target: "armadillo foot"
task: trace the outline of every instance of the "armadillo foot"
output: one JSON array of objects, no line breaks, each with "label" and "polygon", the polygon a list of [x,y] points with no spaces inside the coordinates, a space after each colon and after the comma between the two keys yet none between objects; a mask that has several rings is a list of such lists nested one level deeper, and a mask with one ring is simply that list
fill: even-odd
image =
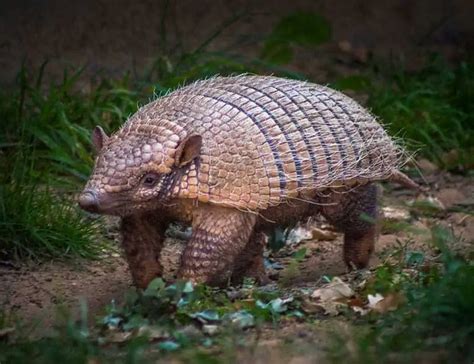
[{"label": "armadillo foot", "polygon": [[202,205],[193,212],[192,233],[191,239],[188,243],[182,257],[181,267],[178,273],[179,278],[192,281],[196,283],[203,283],[211,285],[223,285],[229,282],[237,258],[244,250],[252,233],[256,220],[256,215],[232,209],[208,205]]},{"label": "armadillo foot", "polygon": [[344,238],[344,243],[343,252],[344,260],[349,270],[366,268],[367,267],[375,245],[376,235],[376,230],[374,226],[373,228],[360,235],[353,232],[346,232]]},{"label": "armadillo foot", "polygon": [[123,217],[121,222],[122,244],[125,252],[125,256],[128,263],[134,283],[138,288],[145,289],[154,278],[162,276],[162,268],[159,259],[167,225],[167,221],[158,221],[155,215],[150,214],[140,214]]}]

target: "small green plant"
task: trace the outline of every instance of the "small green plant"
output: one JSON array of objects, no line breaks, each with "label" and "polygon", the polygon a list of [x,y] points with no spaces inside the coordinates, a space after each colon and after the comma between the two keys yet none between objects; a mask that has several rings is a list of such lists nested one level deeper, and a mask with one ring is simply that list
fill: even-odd
[{"label": "small green plant", "polygon": [[102,319],[102,323],[108,326],[119,327],[126,331],[136,329],[135,325],[152,324],[159,324],[163,327],[171,328],[188,324],[195,319],[200,323],[227,323],[231,322],[242,328],[253,326],[253,322],[275,321],[275,317],[284,313],[288,313],[293,301],[292,298],[283,299],[278,297],[279,291],[260,291],[257,287],[246,285],[240,291],[241,299],[230,299],[224,291],[202,285],[194,285],[189,282],[179,281],[168,286],[160,277],[151,282],[147,289],[141,293],[131,289],[124,305],[118,306],[114,304],[110,306],[108,315]]},{"label": "small green plant", "polygon": [[105,239],[101,236],[100,221],[96,219],[92,220],[88,218],[77,208],[73,202],[55,194],[48,188],[35,185],[20,186],[15,184],[0,186],[0,259],[17,259],[32,258],[36,259],[50,257],[64,258],[78,256],[86,258],[97,258],[107,246]]}]

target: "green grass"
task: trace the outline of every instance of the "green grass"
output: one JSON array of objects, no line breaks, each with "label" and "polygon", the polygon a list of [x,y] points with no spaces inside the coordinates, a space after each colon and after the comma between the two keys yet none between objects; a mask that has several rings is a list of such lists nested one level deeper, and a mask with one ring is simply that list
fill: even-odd
[{"label": "green grass", "polygon": [[99,256],[107,246],[106,240],[101,234],[101,219],[91,219],[81,212],[73,201],[64,197],[60,197],[45,186],[31,185],[22,186],[16,185],[2,185],[0,189],[0,259],[49,258],[47,257],[65,258],[78,256],[86,258],[94,258]]},{"label": "green grass", "polygon": [[388,65],[383,63],[372,65],[364,74],[345,77],[334,80],[333,87],[342,90],[350,90],[368,95],[367,106],[387,128],[391,135],[401,138],[408,150],[428,159],[445,169],[465,172],[474,168],[474,62],[466,61],[451,66],[439,58],[434,58],[418,71],[407,71],[401,62],[394,62]]},{"label": "green grass", "polygon": [[70,74],[65,72],[62,82],[43,85],[42,77],[46,64],[32,76],[24,67],[18,76],[15,90],[0,93],[0,112],[3,119],[0,128],[0,256],[3,259],[44,258],[57,257],[66,258],[77,256],[90,258],[98,257],[106,245],[106,240],[100,226],[102,219],[92,219],[78,209],[74,197],[88,177],[94,158],[90,145],[90,130],[96,124],[104,125],[108,129],[117,127],[137,106],[137,94],[129,90],[126,79],[112,83],[103,81],[91,92],[83,93],[79,88],[80,71]]},{"label": "green grass", "polygon": [[447,65],[437,58],[421,70],[416,72],[405,71],[400,65],[394,66],[383,73],[381,83],[374,82],[369,91],[368,105],[374,114],[378,116],[387,126],[392,135],[397,135],[408,141],[408,145],[418,150],[418,154],[434,161],[444,168],[449,169],[455,169],[463,171],[474,168],[474,62],[463,62],[453,67]]},{"label": "green grass", "polygon": [[[93,127],[99,123],[107,130],[115,129],[132,113],[137,110],[138,95],[131,87],[126,78],[115,82],[105,81],[96,86],[89,92],[81,92],[79,80],[82,70],[71,73],[65,71],[63,81],[47,84],[42,82],[45,64],[35,73],[28,72],[24,67],[19,73],[15,90],[0,95],[0,109],[5,121],[0,129],[1,143],[5,163],[14,161],[16,168],[20,168],[12,156],[21,153],[26,169],[35,175],[47,178],[54,176],[54,185],[68,185],[74,187],[87,180],[93,161],[90,145],[90,134]],[[34,170],[29,166],[34,161]]]}]

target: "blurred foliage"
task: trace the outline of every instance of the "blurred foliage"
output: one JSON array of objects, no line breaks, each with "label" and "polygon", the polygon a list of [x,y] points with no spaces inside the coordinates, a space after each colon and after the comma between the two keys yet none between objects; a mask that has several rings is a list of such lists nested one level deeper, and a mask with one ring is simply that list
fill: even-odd
[{"label": "blurred foliage", "polygon": [[367,106],[384,123],[391,134],[400,137],[407,145],[408,149],[435,162],[443,168],[464,172],[474,168],[474,62],[462,62],[454,66],[449,65],[438,57],[434,57],[426,66],[417,71],[407,72],[399,61],[389,65],[377,64],[367,74],[344,77],[334,82],[333,86],[341,90],[350,90],[368,94]]},{"label": "blurred foliage", "polygon": [[434,60],[432,64],[413,74],[400,70],[393,70],[389,76],[392,81],[391,87],[381,86],[375,86],[369,98],[368,103],[374,113],[386,122],[390,131],[421,144],[420,153],[429,158],[434,160],[443,167],[449,169],[469,169],[474,167],[474,63],[462,63],[453,68],[448,66],[439,60]]},{"label": "blurred foliage", "polygon": [[261,55],[263,60],[276,64],[287,64],[293,59],[293,49],[295,46],[306,47],[319,45],[330,40],[331,34],[331,27],[329,21],[319,14],[307,12],[296,12],[281,19],[276,25],[264,43]]},{"label": "blurred foliage", "polygon": [[[90,92],[80,91],[80,78],[82,70],[71,73],[65,71],[62,82],[43,85],[43,73],[48,63],[44,63],[36,74],[31,74],[23,66],[16,81],[18,86],[13,93],[1,92],[0,97],[1,112],[5,122],[1,124],[0,131],[2,152],[0,156],[3,166],[10,171],[14,170],[19,175],[32,174],[37,178],[42,177],[47,178],[54,177],[55,185],[62,185],[74,182],[84,182],[87,178],[94,158],[90,148],[90,130],[99,123],[109,130],[117,128],[127,116],[136,110],[138,94],[131,90],[127,78],[117,82],[103,81]],[[2,183],[17,179],[16,175],[3,174]],[[21,165],[25,166],[26,171],[21,169]],[[16,159],[21,155],[21,160]]]}]

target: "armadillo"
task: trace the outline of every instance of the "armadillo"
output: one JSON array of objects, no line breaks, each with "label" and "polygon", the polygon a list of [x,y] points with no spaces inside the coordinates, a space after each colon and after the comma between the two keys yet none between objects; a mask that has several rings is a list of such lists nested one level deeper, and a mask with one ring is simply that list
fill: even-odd
[{"label": "armadillo", "polygon": [[368,263],[377,235],[377,180],[394,180],[413,187],[417,185],[399,170],[403,160],[403,151],[370,113],[351,98],[330,88],[312,83],[269,76],[243,75],[202,80],[176,90],[140,108],[116,133],[109,137],[97,126],[91,135],[98,154],[93,172],[79,198],[79,205],[87,211],[122,216],[123,245],[135,284],[144,287],[162,273],[159,258],[166,228],[171,221],[191,223],[193,233],[182,255],[178,278],[217,285],[249,274],[261,282],[265,280],[262,255],[267,233],[276,224],[286,226],[305,217],[321,213],[345,234],[343,258],[349,267],[362,268]]}]

